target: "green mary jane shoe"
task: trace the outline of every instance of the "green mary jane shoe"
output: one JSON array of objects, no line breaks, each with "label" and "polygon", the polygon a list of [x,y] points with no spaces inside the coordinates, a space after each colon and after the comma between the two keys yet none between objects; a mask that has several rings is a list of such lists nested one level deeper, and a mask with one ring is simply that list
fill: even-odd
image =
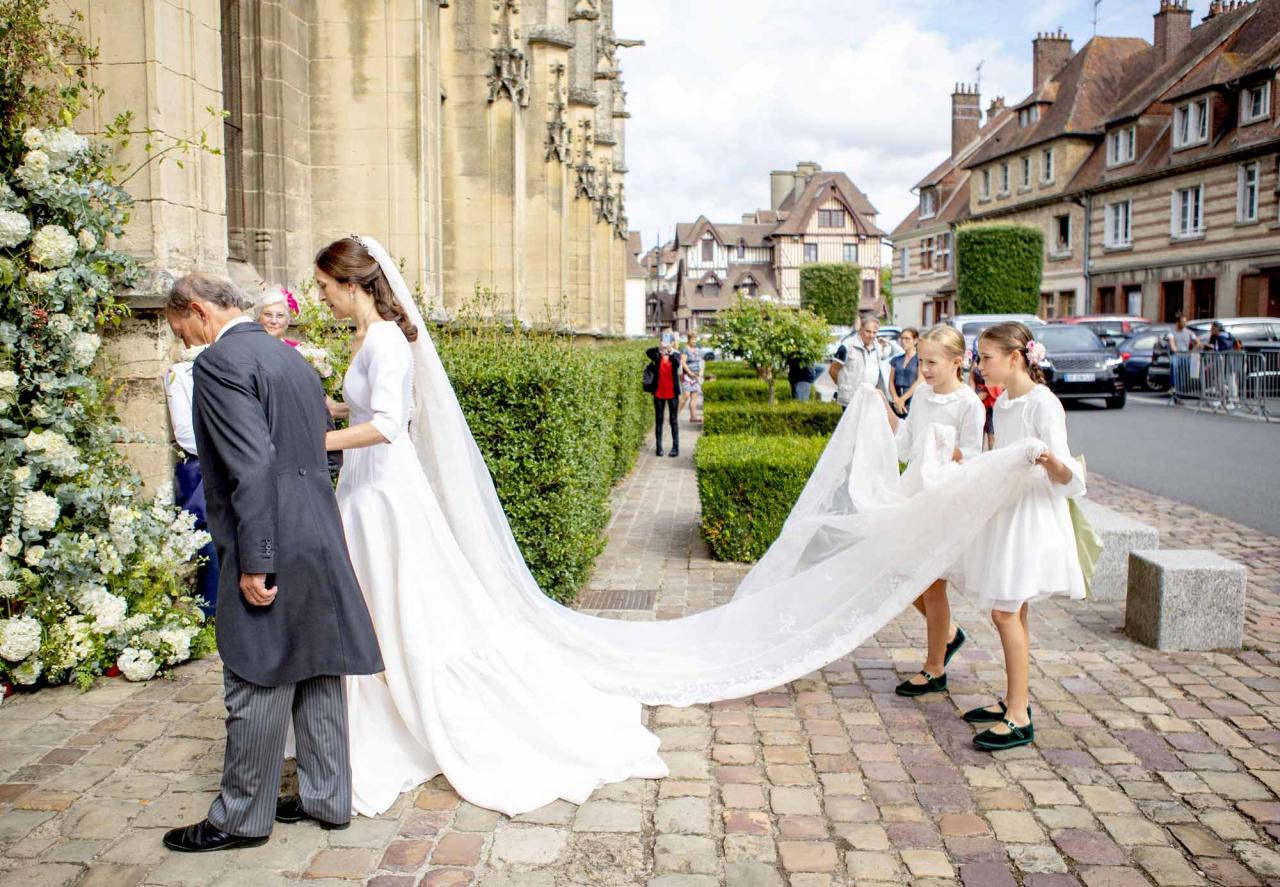
[{"label": "green mary jane shoe", "polygon": [[963,646],[968,638],[962,627],[957,626],[956,632],[953,638],[947,645],[944,657],[944,667],[948,665],[953,657]]},{"label": "green mary jane shoe", "polygon": [[983,750],[994,751],[1010,749],[1030,744],[1034,739],[1034,725],[1030,722],[1025,726],[1018,726],[1008,719],[1004,719],[1003,723],[1011,730],[1007,733],[997,733],[992,728],[975,735],[973,742],[976,747]]},{"label": "green mary jane shoe", "polygon": [[897,686],[895,690],[897,695],[905,697],[915,697],[937,692],[945,691],[947,687],[947,677],[945,673],[936,677],[923,670],[919,674],[924,675],[927,680],[922,684],[915,683],[908,679]]}]

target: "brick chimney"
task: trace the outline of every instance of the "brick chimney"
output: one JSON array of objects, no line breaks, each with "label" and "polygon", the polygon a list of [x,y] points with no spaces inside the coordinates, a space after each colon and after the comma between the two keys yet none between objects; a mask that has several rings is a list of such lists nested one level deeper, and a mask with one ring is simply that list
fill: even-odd
[{"label": "brick chimney", "polygon": [[1203,17],[1202,21],[1208,21],[1218,16],[1229,12],[1233,12],[1249,5],[1249,0],[1214,0],[1210,4],[1207,14]]},{"label": "brick chimney", "polygon": [[955,156],[976,138],[980,129],[981,121],[980,97],[977,85],[971,86],[957,82],[951,96],[952,108],[951,131],[951,155]]},{"label": "brick chimney", "polygon": [[998,112],[1006,108],[1005,96],[998,96],[992,100],[987,110],[988,120]]},{"label": "brick chimney", "polygon": [[1187,0],[1161,0],[1159,12],[1154,15],[1154,46],[1157,65],[1161,65],[1177,54],[1189,42],[1191,30],[1191,12],[1187,5]]},{"label": "brick chimney", "polygon": [[1037,90],[1061,71],[1073,56],[1072,41],[1060,26],[1056,32],[1039,33],[1033,42],[1033,91]]}]

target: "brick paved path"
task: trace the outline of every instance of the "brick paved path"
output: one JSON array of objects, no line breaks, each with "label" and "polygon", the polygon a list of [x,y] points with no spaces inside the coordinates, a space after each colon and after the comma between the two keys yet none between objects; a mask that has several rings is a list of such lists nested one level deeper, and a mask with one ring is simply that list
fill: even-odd
[{"label": "brick paved path", "polygon": [[[994,633],[981,615],[957,600],[957,617],[974,638],[951,665],[952,693],[912,702],[892,696],[892,685],[918,667],[924,624],[910,613],[879,632],[874,641],[820,673],[750,700],[650,713],[673,774],[661,782],[634,781],[602,789],[580,808],[560,802],[513,821],[461,802],[441,779],[406,797],[387,815],[332,834],[308,825],[279,826],[268,846],[251,850],[192,856],[169,854],[158,843],[163,828],[202,816],[218,780],[223,716],[217,660],[189,664],[174,679],[143,687],[111,679],[85,695],[66,687],[12,700],[0,707],[0,883],[21,885],[370,883],[380,885],[653,885],[657,887],[746,887],[894,883],[1037,887],[1280,883],[1280,648],[1277,624],[1280,541],[1095,477],[1093,496],[1160,525],[1165,544],[1213,547],[1250,565],[1249,650],[1236,654],[1158,654],[1126,641],[1118,605],[1046,603],[1032,615],[1038,745],[992,757],[975,751],[957,711],[997,695],[1003,680]],[[582,603],[625,618],[673,617],[727,598],[744,568],[712,563],[697,535],[696,491],[689,457],[659,460],[647,453],[618,493],[610,546]]]}]

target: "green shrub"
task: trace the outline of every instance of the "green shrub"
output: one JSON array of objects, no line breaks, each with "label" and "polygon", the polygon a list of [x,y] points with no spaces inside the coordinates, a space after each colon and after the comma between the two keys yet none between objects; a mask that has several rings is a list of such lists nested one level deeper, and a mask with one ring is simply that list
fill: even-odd
[{"label": "green shrub", "polygon": [[558,601],[572,601],[604,546],[611,486],[633,463],[647,425],[648,398],[641,389],[644,351],[632,345],[576,346],[563,339],[489,332],[480,334],[434,331],[441,357],[490,472],[521,551],[544,592]]},{"label": "green shrub", "polygon": [[752,434],[762,436],[777,435],[830,436],[843,414],[843,410],[837,403],[785,401],[772,405],[748,402],[720,401],[708,404],[704,416],[703,433],[708,435],[721,434]]},{"label": "green shrub", "polygon": [[736,379],[759,379],[758,373],[741,361],[710,361],[705,364],[705,374],[709,377],[713,377],[719,380]]},{"label": "green shrub", "polygon": [[706,435],[699,440],[694,457],[702,516],[702,532],[714,558],[723,561],[752,561],[758,559],[775,539],[816,464],[827,441],[821,437],[758,437],[746,435]]},{"label": "green shrub", "polygon": [[1015,224],[975,224],[959,227],[956,236],[957,301],[959,313],[1036,313],[1039,308],[1044,249],[1043,232],[1037,227]]},{"label": "green shrub", "polygon": [[718,380],[705,383],[703,387],[704,402],[708,404],[719,401],[754,402],[764,403],[768,401],[769,390],[768,383],[763,380],[753,379],[732,379]]},{"label": "green shrub", "polygon": [[811,264],[800,267],[801,306],[822,317],[830,325],[853,325],[858,321],[862,287],[860,266],[851,264]]}]

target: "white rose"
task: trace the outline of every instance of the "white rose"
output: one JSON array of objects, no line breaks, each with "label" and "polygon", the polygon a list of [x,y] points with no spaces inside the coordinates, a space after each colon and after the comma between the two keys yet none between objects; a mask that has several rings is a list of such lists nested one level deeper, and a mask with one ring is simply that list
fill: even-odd
[{"label": "white rose", "polygon": [[44,134],[39,128],[31,127],[26,130],[23,136],[23,144],[30,150],[40,149],[45,145],[45,139]]},{"label": "white rose", "polygon": [[78,246],[74,237],[63,226],[50,224],[42,226],[33,236],[30,256],[32,261],[48,269],[64,267],[74,259]]},{"label": "white rose", "polygon": [[96,334],[88,333],[78,333],[71,341],[69,349],[73,365],[78,368],[84,368],[92,364],[101,345],[101,339]]},{"label": "white rose", "polygon": [[15,580],[6,579],[0,581],[0,599],[11,599],[19,594],[21,589],[19,583]]},{"label": "white rose", "polygon": [[129,681],[143,681],[148,680],[155,676],[158,668],[154,655],[151,651],[127,647],[121,654],[116,664]]},{"label": "white rose", "polygon": [[42,492],[32,491],[27,493],[23,500],[22,509],[23,524],[27,527],[39,531],[47,531],[53,529],[60,515],[60,506],[56,499]]},{"label": "white rose", "polygon": [[15,247],[26,241],[31,231],[31,224],[26,215],[20,212],[4,211],[0,213],[0,247],[7,248]]},{"label": "white rose", "polygon": [[123,597],[112,594],[101,585],[87,585],[82,590],[76,601],[77,608],[87,616],[93,619],[92,631],[99,634],[105,634],[119,629],[124,623],[127,610],[127,602]]},{"label": "white rose", "polygon": [[15,173],[15,178],[25,187],[29,190],[41,187],[49,182],[50,157],[40,149],[33,149],[26,154],[21,165]]},{"label": "white rose", "polygon": [[39,650],[41,641],[41,625],[34,619],[27,616],[19,616],[5,620],[0,620],[0,657],[11,662],[16,662],[26,659]]},{"label": "white rose", "polygon": [[22,543],[15,535],[7,534],[0,539],[0,549],[6,555],[10,557],[16,557],[22,552]]},{"label": "white rose", "polygon": [[97,245],[97,240],[95,235],[87,229],[82,229],[78,232],[77,239],[82,251],[89,252],[95,249]]},{"label": "white rose", "polygon": [[46,550],[43,546],[35,545],[29,547],[26,551],[24,559],[27,565],[33,567],[39,566],[43,561]]},{"label": "white rose", "polygon": [[27,686],[34,685],[41,675],[43,666],[38,658],[33,657],[12,670],[11,673],[16,683]]},{"label": "white rose", "polygon": [[17,390],[19,382],[19,378],[15,372],[11,370],[0,371],[0,391],[12,392]]}]

